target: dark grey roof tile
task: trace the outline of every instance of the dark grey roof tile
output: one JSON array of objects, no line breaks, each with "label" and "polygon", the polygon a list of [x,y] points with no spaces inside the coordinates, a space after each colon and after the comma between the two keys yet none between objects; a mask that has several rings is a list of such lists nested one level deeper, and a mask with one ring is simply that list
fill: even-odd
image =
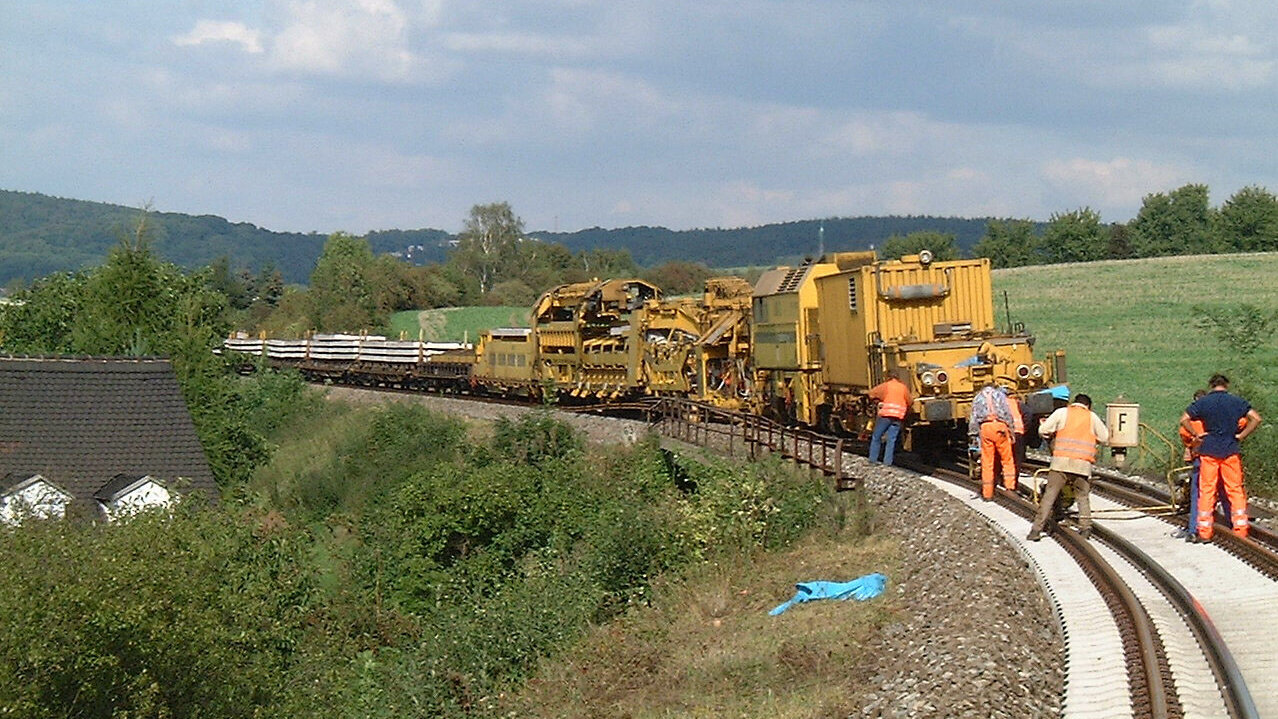
[{"label": "dark grey roof tile", "polygon": [[206,492],[216,500],[217,488],[169,361],[160,359],[70,358],[0,358],[0,476],[39,474],[78,498],[89,499],[120,475],[151,476],[166,483],[178,478],[186,480],[175,485]]}]

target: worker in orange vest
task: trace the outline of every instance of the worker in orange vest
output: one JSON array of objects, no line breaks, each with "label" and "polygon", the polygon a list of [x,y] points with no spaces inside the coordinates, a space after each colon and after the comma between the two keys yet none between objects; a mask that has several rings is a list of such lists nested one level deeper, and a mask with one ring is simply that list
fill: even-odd
[{"label": "worker in orange vest", "polygon": [[[1239,444],[1261,423],[1261,417],[1246,400],[1228,392],[1229,379],[1217,373],[1208,381],[1211,391],[1188,406],[1181,418],[1181,427],[1189,431],[1197,430],[1190,424],[1194,420],[1202,420],[1204,429],[1194,435],[1201,443],[1198,448],[1200,463],[1198,482],[1199,494],[1196,518],[1198,541],[1209,542],[1212,538],[1214,527],[1214,514],[1218,482],[1222,482],[1231,507],[1230,517],[1232,529],[1237,536],[1246,537],[1250,531]],[[1246,420],[1245,425],[1239,430],[1239,420]]]},{"label": "worker in orange vest", "polygon": [[1013,445],[1012,431],[1015,420],[1005,393],[995,385],[989,383],[973,399],[969,416],[969,437],[979,437],[981,464],[982,498],[986,500],[993,500],[995,483],[994,472],[996,454],[1001,461],[1004,488],[1015,491],[1017,480],[1017,475],[1012,454]]},{"label": "worker in orange vest", "polygon": [[882,448],[883,463],[889,466],[893,464],[895,446],[904,420],[912,401],[908,386],[892,372],[887,379],[870,390],[868,396],[879,403],[876,420],[869,445],[869,460],[873,463],[877,463]]},{"label": "worker in orange vest", "polygon": [[1070,405],[1056,410],[1042,422],[1039,428],[1040,436],[1052,439],[1052,454],[1046,486],[1041,496],[1037,513],[1027,537],[1028,541],[1038,541],[1049,520],[1059,494],[1067,481],[1072,483],[1079,509],[1078,518],[1080,535],[1085,539],[1090,537],[1092,524],[1089,499],[1091,471],[1096,459],[1097,446],[1108,442],[1109,432],[1103,421],[1091,410],[1092,403],[1090,397],[1079,393]]}]

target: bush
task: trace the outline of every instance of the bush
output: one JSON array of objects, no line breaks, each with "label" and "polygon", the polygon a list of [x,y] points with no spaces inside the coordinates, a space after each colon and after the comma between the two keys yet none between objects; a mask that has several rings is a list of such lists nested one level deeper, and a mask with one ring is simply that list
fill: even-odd
[{"label": "bush", "polygon": [[683,506],[691,534],[703,557],[718,552],[749,551],[756,548],[774,548],[784,544],[812,525],[829,490],[826,482],[812,479],[782,460],[771,457],[764,461],[740,467],[721,461],[686,466],[690,478],[697,488]]},{"label": "bush", "polygon": [[[38,521],[0,534],[0,560],[7,569],[0,600],[0,707],[20,716],[350,716],[467,716],[486,712],[492,697],[590,626],[648,599],[653,579],[705,556],[779,545],[811,523],[824,486],[777,461],[741,468],[725,463],[677,462],[695,483],[677,489],[655,440],[590,455],[567,426],[542,413],[501,425],[486,448],[469,447],[463,424],[413,406],[399,405],[338,418],[346,436],[328,459],[302,472],[307,488],[280,510],[242,516],[229,502],[214,510],[185,506],[171,516],[157,511],[109,527]],[[285,381],[261,390],[272,398],[290,392]]]},{"label": "bush", "polygon": [[170,517],[160,512],[145,513],[126,523],[104,527],[63,522],[31,522],[0,537],[0,561],[7,569],[0,602],[0,704],[17,717],[191,716],[251,717],[280,703],[291,667],[305,651],[310,627],[316,619],[314,574],[305,558],[311,542],[303,533],[282,530],[259,536],[248,523],[230,521],[226,514],[189,507]]},{"label": "bush", "polygon": [[536,465],[547,460],[562,459],[581,451],[583,447],[581,439],[570,426],[556,419],[547,410],[538,410],[523,415],[514,421],[502,415],[494,424],[493,447],[500,456],[511,461]]}]

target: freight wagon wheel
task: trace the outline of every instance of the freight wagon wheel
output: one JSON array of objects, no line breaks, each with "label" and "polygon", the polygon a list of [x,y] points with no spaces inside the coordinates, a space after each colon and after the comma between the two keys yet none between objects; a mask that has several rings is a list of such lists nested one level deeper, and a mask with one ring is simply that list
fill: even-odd
[{"label": "freight wagon wheel", "polygon": [[786,403],[784,398],[778,396],[772,398],[768,407],[768,414],[769,418],[783,424],[787,424],[787,418]]},{"label": "freight wagon wheel", "polygon": [[837,430],[834,426],[833,419],[834,421],[833,409],[831,405],[825,404],[817,406],[817,426],[820,431],[832,434],[838,434]]},{"label": "freight wagon wheel", "polygon": [[841,417],[836,414],[831,414],[828,419],[828,424],[827,431],[832,434],[842,436],[847,434],[845,425]]}]

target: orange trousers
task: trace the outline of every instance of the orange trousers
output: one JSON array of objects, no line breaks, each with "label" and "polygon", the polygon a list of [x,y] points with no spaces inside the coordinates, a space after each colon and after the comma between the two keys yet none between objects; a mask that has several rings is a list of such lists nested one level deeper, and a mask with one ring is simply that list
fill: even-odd
[{"label": "orange trousers", "polygon": [[1214,516],[1218,483],[1222,483],[1231,508],[1231,523],[1233,531],[1237,536],[1246,537],[1249,531],[1249,521],[1246,507],[1247,502],[1240,455],[1234,454],[1225,458],[1217,458],[1204,455],[1200,457],[1200,468],[1198,480],[1199,497],[1197,519],[1197,533],[1200,538],[1207,540],[1212,538],[1214,526]]},{"label": "orange trousers", "polygon": [[1001,461],[1004,488],[1015,491],[1017,480],[1011,430],[1001,421],[994,420],[982,423],[980,429],[982,496],[987,499],[993,498],[995,483],[995,454]]}]

